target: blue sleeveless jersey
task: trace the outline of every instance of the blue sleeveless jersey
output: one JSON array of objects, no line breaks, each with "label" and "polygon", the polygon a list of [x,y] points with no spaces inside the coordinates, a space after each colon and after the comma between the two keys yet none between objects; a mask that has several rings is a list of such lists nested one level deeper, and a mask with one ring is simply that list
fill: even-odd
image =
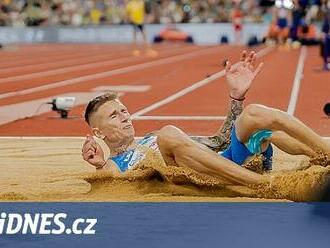
[{"label": "blue sleeveless jersey", "polygon": [[[115,163],[120,171],[120,172],[124,172],[133,168],[138,163],[144,159],[146,155],[146,152],[138,149],[133,149],[125,152],[117,156],[109,158],[110,159]],[[157,140],[157,136],[147,136],[137,142],[138,144],[154,150],[158,150]]]}]

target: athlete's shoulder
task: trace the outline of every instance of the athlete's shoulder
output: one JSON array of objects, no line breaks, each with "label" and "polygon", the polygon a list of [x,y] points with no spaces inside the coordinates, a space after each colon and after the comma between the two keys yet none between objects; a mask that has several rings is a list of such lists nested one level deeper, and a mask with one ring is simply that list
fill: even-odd
[{"label": "athlete's shoulder", "polygon": [[158,149],[157,138],[158,137],[153,134],[148,134],[138,141],[138,144],[141,145],[146,146],[154,150],[157,149]]}]

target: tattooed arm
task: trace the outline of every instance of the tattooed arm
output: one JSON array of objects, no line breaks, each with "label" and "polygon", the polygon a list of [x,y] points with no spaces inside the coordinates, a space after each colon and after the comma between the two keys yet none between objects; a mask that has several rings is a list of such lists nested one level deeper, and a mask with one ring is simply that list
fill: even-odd
[{"label": "tattooed arm", "polygon": [[242,113],[243,109],[243,100],[240,100],[230,99],[230,107],[226,117],[225,121],[221,127],[217,132],[217,136],[223,136],[228,144],[230,143],[230,134],[236,120],[238,116]]},{"label": "tattooed arm", "polygon": [[233,127],[236,119],[241,113],[243,109],[243,100],[253,81],[260,71],[263,65],[261,62],[255,70],[255,62],[257,57],[255,52],[251,52],[248,56],[246,51],[243,51],[240,62],[232,66],[229,61],[225,61],[226,79],[228,85],[230,89],[230,99],[229,110],[226,119],[224,123],[214,136],[202,137],[190,137],[194,140],[200,143],[217,152],[221,151],[227,148],[230,143],[230,134]]},{"label": "tattooed arm", "polygon": [[225,121],[215,135],[211,136],[207,136],[203,137],[199,136],[195,136],[191,137],[193,140],[206,146],[212,150],[216,152],[218,152],[226,149],[230,143],[230,134],[236,120],[238,116],[242,113],[243,107],[243,102],[242,100],[238,101],[239,100],[230,99],[230,106]]}]

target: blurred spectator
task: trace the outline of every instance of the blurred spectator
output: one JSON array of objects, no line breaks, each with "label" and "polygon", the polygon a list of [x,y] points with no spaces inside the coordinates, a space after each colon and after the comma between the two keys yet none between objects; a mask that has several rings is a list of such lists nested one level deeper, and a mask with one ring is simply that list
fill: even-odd
[{"label": "blurred spectator", "polygon": [[291,25],[292,25],[292,14],[293,4],[291,1],[291,5],[288,5],[286,0],[279,0],[275,2],[275,7],[273,7],[273,16],[272,21],[269,27],[268,33],[266,37],[267,40],[271,40],[276,42],[277,43],[284,44],[288,38]]},{"label": "blurred spectator", "polygon": [[322,3],[323,21],[322,28],[322,32],[324,36],[329,35],[330,33],[330,0],[323,0]]},{"label": "blurred spectator", "polygon": [[268,32],[266,36],[267,43],[272,41],[276,43],[284,44],[284,43],[288,37],[289,33],[289,28],[286,26],[280,26],[278,23],[278,21],[275,17],[272,22],[269,26]]},{"label": "blurred spectator", "polygon": [[26,15],[25,22],[27,26],[38,26],[43,24],[48,18],[48,9],[43,7],[42,5],[46,3],[42,2],[34,1],[30,1],[26,3],[23,8],[24,14]]},{"label": "blurred spectator", "polygon": [[240,44],[242,37],[243,22],[244,14],[241,9],[239,3],[239,1],[236,1],[231,14],[231,18],[233,26],[234,32],[234,36],[235,42],[236,44]]},{"label": "blurred spectator", "polygon": [[[67,25],[79,26],[86,25],[119,24],[127,23],[127,18],[125,8],[127,0],[0,0],[0,26],[33,26],[42,25],[46,26]],[[255,22],[270,21],[270,10],[276,1],[274,0],[206,0],[202,1],[196,0],[145,0],[146,16],[145,23],[206,23],[231,22],[232,17],[231,13],[235,2],[238,2],[243,16],[243,22]],[[303,10],[308,13],[308,20],[312,20],[320,18],[320,11],[321,0],[297,0]]]},{"label": "blurred spectator", "polygon": [[145,14],[145,4],[143,0],[129,0],[126,6],[127,15],[128,17],[128,21],[132,24],[133,28],[133,36],[134,42],[136,45],[137,41],[137,34],[139,33],[142,35],[144,44],[147,45],[147,38],[146,33],[144,28]]},{"label": "blurred spectator", "polygon": [[314,24],[310,24],[304,23],[302,25],[298,27],[297,38],[298,36],[298,41],[303,45],[318,45],[320,42],[319,38],[317,34],[317,29],[315,25]]},{"label": "blurred spectator", "polygon": [[330,0],[323,0],[322,2],[323,22],[322,28],[321,43],[320,51],[324,62],[324,66],[323,69],[329,72],[330,68]]},{"label": "blurred spectator", "polygon": [[305,15],[305,13],[304,6],[301,6],[300,3],[302,1],[296,0],[293,1],[294,5],[291,14],[291,22],[290,33],[290,37],[292,41],[296,41],[298,38],[297,34],[299,26],[303,23],[301,23]]}]

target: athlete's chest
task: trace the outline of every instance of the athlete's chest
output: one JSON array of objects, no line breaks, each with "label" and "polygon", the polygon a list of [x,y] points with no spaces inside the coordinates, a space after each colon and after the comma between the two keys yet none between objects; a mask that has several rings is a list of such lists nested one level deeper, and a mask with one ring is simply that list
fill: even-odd
[{"label": "athlete's chest", "polygon": [[118,169],[122,172],[133,169],[136,165],[144,159],[145,159],[146,155],[149,150],[157,151],[158,152],[159,151],[157,143],[157,137],[155,136],[150,136],[142,139],[137,142],[137,147],[134,149],[125,152],[117,156],[110,158],[117,165]]}]

